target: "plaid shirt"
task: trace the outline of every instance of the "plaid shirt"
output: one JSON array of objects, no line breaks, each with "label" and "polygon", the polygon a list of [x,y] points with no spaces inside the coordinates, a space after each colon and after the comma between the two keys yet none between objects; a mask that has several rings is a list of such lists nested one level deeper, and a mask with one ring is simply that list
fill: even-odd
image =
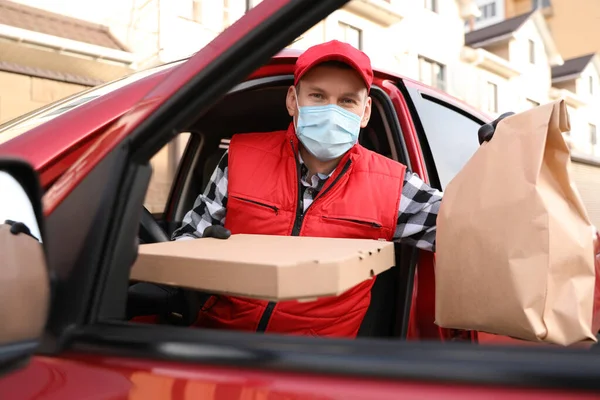
[{"label": "plaid shirt", "polygon": [[[435,251],[436,220],[443,193],[430,187],[415,174],[407,171],[405,175],[399,208],[396,230],[393,239],[394,241],[412,245],[424,250]],[[178,240],[200,238],[207,227],[213,225],[224,225],[226,216],[228,177],[228,153],[226,152],[221,159],[209,182],[204,193],[198,196],[192,209],[185,215],[182,226],[173,233],[173,239]],[[303,192],[303,207],[305,211],[329,177],[322,174],[313,175],[308,183],[308,170],[300,157]]]}]

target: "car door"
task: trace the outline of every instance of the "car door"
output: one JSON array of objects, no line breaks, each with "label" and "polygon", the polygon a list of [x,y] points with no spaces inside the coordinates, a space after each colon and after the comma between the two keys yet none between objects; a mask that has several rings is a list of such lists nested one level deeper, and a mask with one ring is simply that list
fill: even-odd
[{"label": "car door", "polygon": [[[417,82],[406,79],[397,85],[406,100],[406,111],[412,121],[407,122],[414,134],[414,144],[422,161],[422,175],[431,186],[443,191],[448,183],[462,168],[479,147],[477,132],[482,124],[491,121],[489,117],[444,93]],[[439,338],[443,340],[454,340],[458,339],[477,340],[477,334],[441,328],[435,325],[435,255],[421,252],[417,271],[419,278],[416,283],[418,296],[415,300],[418,318],[415,323],[421,336],[428,338]]]},{"label": "car door", "polygon": [[[190,59],[179,66],[122,118],[113,124],[94,144],[44,195],[44,209],[48,218],[49,242],[49,263],[58,275],[58,288],[48,327],[52,340],[56,340],[75,324],[96,319],[100,315],[110,315],[116,312],[113,305],[100,306],[104,288],[102,283],[116,274],[124,274],[122,284],[127,286],[128,269],[137,252],[136,232],[140,214],[139,206],[129,210],[122,209],[142,198],[151,172],[148,164],[149,158],[173,138],[174,127],[184,128],[189,119],[208,107],[218,98],[311,26],[346,2],[338,0],[325,3],[312,0],[265,0],[253,9]],[[125,303],[125,292],[112,295],[114,302]],[[67,228],[66,223],[76,221],[78,225]],[[68,250],[64,248],[63,243],[71,243]],[[167,121],[170,127],[162,126]]]}]

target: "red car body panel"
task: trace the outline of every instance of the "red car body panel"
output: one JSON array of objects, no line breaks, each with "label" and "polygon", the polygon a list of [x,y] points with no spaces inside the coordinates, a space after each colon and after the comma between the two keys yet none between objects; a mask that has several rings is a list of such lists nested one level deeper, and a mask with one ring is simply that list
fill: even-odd
[{"label": "red car body panel", "polygon": [[455,399],[459,400],[478,399],[516,400],[525,399],[598,399],[597,394],[568,391],[523,389],[492,386],[472,386],[435,382],[401,381],[288,373],[279,371],[254,371],[238,368],[228,368],[205,365],[195,365],[135,359],[73,355],[66,355],[60,358],[37,357],[28,368],[16,374],[4,378],[0,383],[0,393],[20,393],[14,400],[53,400],[76,399],[121,400],[299,400],[406,399]]}]

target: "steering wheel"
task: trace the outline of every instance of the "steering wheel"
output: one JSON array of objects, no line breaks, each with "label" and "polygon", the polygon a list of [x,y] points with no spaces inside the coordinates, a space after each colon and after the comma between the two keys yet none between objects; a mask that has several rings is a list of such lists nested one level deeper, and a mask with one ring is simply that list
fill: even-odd
[{"label": "steering wheel", "polygon": [[140,230],[139,234],[140,238],[145,243],[157,243],[166,242],[170,241],[170,238],[154,218],[148,209],[144,205],[142,212],[140,223]]},{"label": "steering wheel", "polygon": [[[196,320],[201,307],[201,302],[197,292],[176,287],[145,282],[135,282],[129,285],[127,308],[127,320],[139,316],[158,315],[160,323],[189,326]],[[141,243],[156,243],[167,242],[171,239],[154,218],[147,208],[143,207],[140,223],[139,236]]]}]

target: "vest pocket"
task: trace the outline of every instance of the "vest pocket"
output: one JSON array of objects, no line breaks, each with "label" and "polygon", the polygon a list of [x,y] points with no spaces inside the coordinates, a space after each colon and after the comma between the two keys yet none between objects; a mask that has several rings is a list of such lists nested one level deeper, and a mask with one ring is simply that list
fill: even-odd
[{"label": "vest pocket", "polygon": [[231,196],[231,198],[233,198],[239,201],[258,207],[265,209],[269,209],[273,211],[277,216],[279,212],[279,208],[273,205],[257,201],[244,198],[237,196]]},{"label": "vest pocket", "polygon": [[378,223],[379,222],[350,218],[338,217],[322,216],[323,220],[334,223],[338,223],[344,225],[359,227],[369,227],[374,229],[378,229],[382,228],[382,224]]}]

